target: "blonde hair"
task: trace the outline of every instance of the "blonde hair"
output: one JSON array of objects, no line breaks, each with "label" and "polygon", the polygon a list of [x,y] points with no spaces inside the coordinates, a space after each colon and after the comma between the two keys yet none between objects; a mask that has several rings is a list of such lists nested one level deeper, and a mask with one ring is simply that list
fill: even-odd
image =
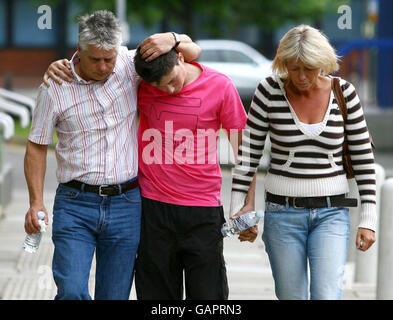
[{"label": "blonde hair", "polygon": [[318,68],[321,69],[323,75],[331,74],[339,70],[339,66],[338,62],[339,58],[336,54],[335,49],[330,44],[326,36],[320,31],[310,26],[302,24],[289,30],[280,41],[273,63],[272,72],[285,79],[288,79],[288,72],[286,64],[289,59],[296,58],[312,69]]}]

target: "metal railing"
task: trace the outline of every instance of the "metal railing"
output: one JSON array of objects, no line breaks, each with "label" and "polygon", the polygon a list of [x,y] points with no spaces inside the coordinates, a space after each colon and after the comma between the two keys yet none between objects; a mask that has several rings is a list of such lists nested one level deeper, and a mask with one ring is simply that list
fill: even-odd
[{"label": "metal railing", "polygon": [[0,88],[0,218],[3,215],[4,209],[12,200],[12,164],[4,162],[4,141],[10,139],[14,136],[15,132],[14,117],[19,120],[21,127],[25,128],[29,125],[31,117],[33,113],[35,105],[35,101],[30,98],[3,88]]},{"label": "metal railing", "polygon": [[10,100],[25,106],[30,110],[30,114],[32,115],[35,107],[35,100],[31,98],[15,92],[1,88],[0,89],[0,96],[4,99]]}]

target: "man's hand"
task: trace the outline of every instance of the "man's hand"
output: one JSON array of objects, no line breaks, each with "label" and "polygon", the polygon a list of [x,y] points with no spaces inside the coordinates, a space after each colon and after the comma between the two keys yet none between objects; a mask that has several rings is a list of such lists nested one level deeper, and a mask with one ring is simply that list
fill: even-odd
[{"label": "man's hand", "polygon": [[359,228],[357,233],[356,242],[356,248],[362,251],[367,251],[376,240],[375,236],[375,232],[372,230],[364,228]]},{"label": "man's hand", "polygon": [[71,71],[71,69],[70,62],[66,59],[61,59],[63,60],[58,60],[50,64],[50,65],[45,73],[43,78],[43,82],[49,87],[50,85],[48,80],[51,78],[57,83],[60,85],[62,84],[62,80],[64,80],[68,82],[71,82],[74,77]]},{"label": "man's hand", "polygon": [[[254,242],[258,234],[258,227],[257,225],[245,230],[240,232],[238,238],[241,242],[245,241]],[[246,204],[239,212],[231,217],[232,220],[245,213],[255,210],[254,206],[249,204]]]},{"label": "man's hand", "polygon": [[140,49],[141,57],[147,62],[153,60],[159,56],[168,52],[174,47],[176,43],[173,35],[170,31],[165,33],[160,33],[154,34],[145,39],[140,45]]},{"label": "man's hand", "polygon": [[254,242],[257,237],[258,233],[258,226],[256,225],[252,227],[239,233],[238,239],[242,242],[245,241]]},{"label": "man's hand", "polygon": [[40,232],[41,228],[41,227],[38,221],[38,217],[37,215],[38,211],[42,211],[45,212],[45,216],[44,220],[46,225],[48,225],[48,215],[44,206],[41,207],[31,207],[26,214],[25,219],[25,230],[27,234],[38,233]]}]

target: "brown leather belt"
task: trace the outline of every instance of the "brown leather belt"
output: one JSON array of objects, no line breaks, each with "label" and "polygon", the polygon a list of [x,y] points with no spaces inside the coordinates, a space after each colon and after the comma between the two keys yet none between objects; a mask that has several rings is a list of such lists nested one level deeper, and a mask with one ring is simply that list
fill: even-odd
[{"label": "brown leather belt", "polygon": [[82,192],[89,192],[98,194],[101,196],[110,196],[119,195],[138,186],[138,180],[136,179],[128,183],[109,185],[92,185],[80,182],[76,180],[72,180],[66,183],[63,183],[63,185],[76,189]]},{"label": "brown leather belt", "polygon": [[287,204],[295,208],[306,208],[308,209],[313,208],[336,207],[357,207],[357,199],[351,198],[345,198],[345,194],[331,196],[317,197],[289,197],[272,194],[268,192],[266,194],[266,201],[275,203],[283,205]]}]

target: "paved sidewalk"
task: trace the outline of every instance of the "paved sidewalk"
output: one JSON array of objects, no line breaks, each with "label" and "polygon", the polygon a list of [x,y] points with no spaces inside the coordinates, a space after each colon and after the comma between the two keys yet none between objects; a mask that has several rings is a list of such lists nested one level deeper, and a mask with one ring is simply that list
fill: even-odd
[{"label": "paved sidewalk", "polygon": [[[12,163],[14,170],[14,179],[13,196],[11,204],[6,208],[4,217],[0,222],[0,299],[9,300],[52,300],[56,293],[56,288],[52,279],[51,266],[53,247],[51,240],[51,230],[50,225],[43,237],[38,252],[34,254],[30,254],[23,251],[22,246],[25,237],[24,228],[24,216],[28,208],[28,195],[23,176],[23,164],[24,148],[13,146],[7,146],[7,158]],[[230,293],[229,300],[243,300],[276,299],[274,292],[274,286],[269,263],[260,234],[253,244],[239,242],[236,237],[226,238],[224,244],[224,253],[227,266]],[[375,285],[352,283],[347,276],[342,299],[375,299]],[[51,216],[55,187],[57,183],[54,175],[55,159],[53,152],[49,152],[48,159],[48,167],[45,185],[45,205]],[[229,207],[231,178],[229,170],[223,170],[223,201],[227,211]],[[93,266],[89,286],[92,297],[94,290],[94,268]],[[258,194],[263,194],[263,185],[260,178],[257,185]],[[257,197],[257,208],[263,208],[263,197]],[[135,292],[133,287],[130,298],[135,300]],[[259,228],[261,234],[262,226],[261,222]]]}]

